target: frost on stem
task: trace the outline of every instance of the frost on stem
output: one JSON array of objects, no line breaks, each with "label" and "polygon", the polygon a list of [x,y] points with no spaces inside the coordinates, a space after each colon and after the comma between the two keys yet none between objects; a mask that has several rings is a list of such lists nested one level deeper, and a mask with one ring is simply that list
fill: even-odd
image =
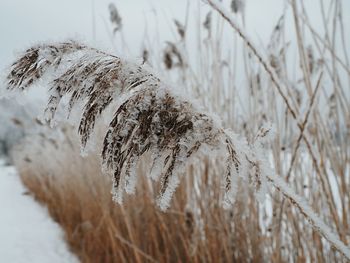
[{"label": "frost on stem", "polygon": [[[255,155],[247,156],[248,162],[251,161],[250,165],[256,168],[256,171],[260,171],[262,176],[256,176],[257,180],[256,179],[257,186],[266,184],[266,181],[272,185],[286,197],[290,200],[291,204],[298,209],[316,231],[332,244],[350,262],[350,247],[345,244],[322,220],[304,200],[303,198],[298,195],[289,187],[284,182],[284,181],[273,173],[268,172],[268,163],[261,150],[260,146],[265,139],[264,135],[268,129],[264,132],[264,128],[259,134],[256,139],[255,147],[250,151],[250,153],[255,153]],[[299,123],[298,118],[287,97],[285,94],[285,87],[273,69],[266,60],[253,43],[248,36],[231,15],[218,0],[208,0],[209,5],[221,15],[239,35],[242,38],[246,45],[263,66],[277,89],[292,116],[298,123],[298,127],[303,133],[303,127]],[[308,139],[304,136],[304,141],[310,149],[311,147]],[[313,151],[311,149],[310,153],[314,160],[315,160]]]},{"label": "frost on stem", "polygon": [[201,151],[214,152],[225,158],[226,171],[224,175],[224,206],[228,207],[234,203],[239,178],[249,181],[255,180],[255,185],[258,191],[265,177],[260,154],[254,152],[254,148],[228,130],[222,128],[220,122],[190,101],[179,95],[175,89],[163,82],[142,65],[132,63],[90,47],[72,41],[63,43],[39,45],[29,49],[13,64],[7,77],[7,90],[25,90],[44,76],[49,85],[49,98],[45,113],[46,121],[52,122],[63,97],[68,97],[67,118],[78,103],[83,105],[78,127],[82,148],[85,148],[94,130],[96,121],[113,101],[118,102],[103,141],[101,157],[103,170],[113,178],[113,199],[121,204],[123,197],[123,192],[134,193],[137,180],[137,166],[140,159],[146,152],[150,153],[153,164],[149,177],[160,182],[157,204],[164,210],[169,206],[173,194],[189,161]]}]

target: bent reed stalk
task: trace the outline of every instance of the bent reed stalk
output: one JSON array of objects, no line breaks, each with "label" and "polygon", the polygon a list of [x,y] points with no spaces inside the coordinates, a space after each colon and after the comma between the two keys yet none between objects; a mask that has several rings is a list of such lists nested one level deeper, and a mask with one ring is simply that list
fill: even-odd
[{"label": "bent reed stalk", "polygon": [[73,41],[63,43],[38,45],[27,50],[12,66],[7,78],[7,91],[25,90],[45,76],[50,86],[48,104],[45,110],[45,120],[53,126],[58,107],[64,96],[69,98],[66,115],[69,117],[74,107],[83,103],[83,111],[80,119],[78,131],[80,136],[82,149],[85,150],[95,127],[95,122],[107,108],[117,102],[117,107],[104,137],[101,156],[103,171],[113,177],[113,199],[122,204],[123,192],[133,193],[137,179],[135,171],[141,156],[146,152],[151,152],[153,163],[149,177],[161,183],[159,192],[158,205],[165,211],[188,161],[200,151],[208,148],[209,152],[216,151],[226,159],[225,188],[225,206],[231,205],[234,201],[236,183],[232,183],[239,176],[249,179],[249,166],[253,171],[258,191],[264,183],[260,161],[255,158],[244,139],[242,143],[228,130],[223,129],[219,121],[196,105],[185,99],[173,88],[163,82],[144,66],[128,62],[117,57]]}]

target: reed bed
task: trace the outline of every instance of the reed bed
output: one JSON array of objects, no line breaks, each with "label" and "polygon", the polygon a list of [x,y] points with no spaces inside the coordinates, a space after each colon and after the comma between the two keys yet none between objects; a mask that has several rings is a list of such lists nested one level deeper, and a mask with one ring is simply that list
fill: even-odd
[{"label": "reed bed", "polygon": [[[37,155],[27,156],[21,148],[17,149],[16,165],[24,183],[37,200],[45,204],[52,216],[65,230],[66,238],[72,249],[83,262],[215,262],[219,260],[225,262],[239,261],[246,262],[259,262],[264,255],[264,245],[269,236],[253,234],[260,232],[258,219],[259,210],[256,201],[245,202],[243,198],[238,199],[235,209],[225,211],[220,204],[221,188],[220,171],[215,164],[220,160],[203,159],[200,166],[196,164],[189,167],[187,178],[178,188],[167,212],[163,212],[157,208],[154,198],[157,194],[155,184],[144,175],[144,171],[149,169],[149,155],[145,157],[138,168],[139,180],[135,195],[128,196],[124,202],[128,205],[118,205],[112,201],[110,191],[111,179],[101,174],[99,158],[91,156],[83,158],[79,154],[79,143],[72,143],[72,132],[65,131],[63,137],[54,140],[41,136],[41,145],[47,150],[44,155],[41,148],[34,146],[33,150]],[[247,195],[252,196],[254,192],[247,191]]]},{"label": "reed bed", "polygon": [[[350,120],[350,67],[346,40],[347,32],[344,28],[342,4],[341,0],[320,1],[319,6],[323,25],[322,30],[314,26],[303,1],[287,1],[286,7],[272,31],[270,41],[264,49],[254,42],[244,28],[244,1],[233,1],[224,7],[219,1],[208,0],[213,10],[198,17],[196,60],[189,56],[188,45],[194,41],[189,39],[188,24],[177,20],[173,23],[177,33],[173,41],[168,41],[159,58],[161,47],[156,50],[153,44],[145,41],[142,53],[143,61],[161,72],[164,78],[179,85],[184,91],[198,98],[198,103],[208,110],[216,112],[223,121],[222,125],[246,136],[249,142],[253,142],[260,127],[269,120],[276,125],[276,136],[264,152],[275,174],[283,178],[296,193],[304,198],[348,249],[350,241]],[[125,197],[124,204],[120,206],[113,203],[110,192],[111,178],[102,175],[96,148],[85,159],[79,155],[79,138],[65,126],[54,139],[46,134],[29,139],[32,145],[24,144],[14,152],[16,166],[25,184],[37,199],[47,205],[51,214],[65,229],[67,241],[83,262],[301,262],[346,262],[346,258],[332,246],[303,211],[297,203],[277,187],[268,189],[268,194],[260,203],[256,197],[259,183],[251,178],[233,182],[238,190],[235,205],[226,211],[221,206],[225,187],[221,179],[227,170],[222,159],[208,157],[202,154],[183,171],[181,181],[165,214],[154,205],[159,195],[159,187],[147,177],[154,155],[142,155],[136,170],[138,181],[134,195]],[[291,40],[286,40],[286,29],[288,21],[294,25],[295,35]],[[91,125],[88,130],[80,129],[83,135],[103,138],[99,132],[91,133]],[[227,31],[232,35],[232,49],[226,52]],[[289,56],[296,56],[295,68],[291,68]],[[110,7],[118,16],[112,24],[121,22],[120,14]],[[123,28],[120,24],[113,33],[122,33]],[[160,84],[152,75],[152,83]]]}]

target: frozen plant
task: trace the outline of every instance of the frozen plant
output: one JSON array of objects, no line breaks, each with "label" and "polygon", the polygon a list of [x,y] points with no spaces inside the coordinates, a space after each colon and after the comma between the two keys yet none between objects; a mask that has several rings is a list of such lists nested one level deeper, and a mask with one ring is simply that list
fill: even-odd
[{"label": "frozen plant", "polygon": [[133,193],[136,185],[136,167],[142,155],[147,152],[151,153],[153,161],[150,178],[160,182],[158,204],[162,210],[166,209],[187,165],[194,156],[204,149],[208,152],[213,152],[225,158],[226,172],[224,176],[224,185],[225,191],[224,206],[228,207],[234,203],[238,177],[253,183],[261,197],[265,194],[261,190],[265,188],[266,169],[263,163],[253,151],[254,145],[249,146],[244,138],[240,138],[222,127],[219,120],[207,113],[196,104],[186,99],[175,89],[162,81],[143,65],[137,65],[101,51],[73,41],[63,43],[38,45],[29,49],[13,64],[7,77],[7,91],[25,90],[42,78],[49,84],[49,97],[44,117],[52,126],[55,122],[55,114],[63,97],[68,99],[67,118],[76,104],[84,104],[78,128],[82,147],[84,151],[94,129],[95,123],[109,105],[115,106],[114,114],[110,122],[103,141],[102,158],[103,171],[113,177],[113,197],[116,202],[122,203],[123,192]]},{"label": "frozen plant", "polygon": [[[214,153],[224,158],[226,169],[224,176],[224,207],[231,206],[234,202],[237,189],[238,180],[242,179],[255,187],[259,197],[263,198],[267,183],[271,184],[279,191],[302,213],[312,226],[348,259],[350,259],[350,250],[314,212],[303,198],[299,196],[282,180],[271,171],[261,147],[271,134],[271,126],[260,130],[253,143],[248,144],[244,138],[240,138],[229,130],[223,128],[219,121],[190,100],[184,98],[175,88],[168,85],[153,74],[146,66],[134,64],[109,54],[73,41],[55,44],[43,44],[30,48],[13,64],[7,77],[7,91],[26,90],[40,79],[46,80],[49,85],[49,100],[45,113],[46,120],[52,124],[58,106],[64,96],[69,100],[67,117],[77,104],[84,104],[78,130],[84,150],[94,130],[96,121],[109,106],[115,106],[114,114],[110,122],[103,142],[102,157],[103,171],[113,177],[113,198],[121,204],[124,191],[133,194],[137,180],[136,168],[141,156],[147,152],[151,153],[153,164],[149,177],[161,183],[157,202],[162,210],[166,209],[186,167],[193,157],[203,150],[209,153]],[[209,0],[214,7],[220,7],[217,1]]]}]

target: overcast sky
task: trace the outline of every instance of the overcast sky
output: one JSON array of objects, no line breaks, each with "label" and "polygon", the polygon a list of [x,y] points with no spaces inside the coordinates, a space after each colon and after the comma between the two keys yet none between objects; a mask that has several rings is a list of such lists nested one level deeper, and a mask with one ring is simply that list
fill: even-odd
[{"label": "overcast sky", "polygon": [[[126,37],[131,40],[129,44],[134,48],[133,44],[144,34],[146,17],[151,15],[155,12],[153,2],[157,3],[157,11],[161,13],[165,12],[169,15],[176,17],[183,15],[186,5],[186,1],[169,0],[165,1],[119,0],[120,1],[101,0],[8,0],[0,0],[0,35],[1,33],[0,64],[1,69],[5,65],[11,63],[14,51],[20,50],[40,41],[55,40],[60,40],[73,37],[88,41],[93,41],[93,5],[96,28],[96,39],[99,44],[108,46],[111,43],[107,33],[106,23],[110,26],[109,19],[108,4],[113,1],[117,6],[123,18],[123,23],[128,31]],[[160,27],[165,27],[165,23],[160,23]]]},{"label": "overcast sky", "polygon": [[[150,32],[155,30],[155,24],[162,39],[171,39],[172,35],[171,27],[173,17],[181,21],[185,20],[187,6],[189,1],[191,10],[190,19],[194,14],[193,10],[208,10],[207,4],[196,0],[93,0],[0,0],[0,33],[1,37],[0,60],[0,69],[10,64],[14,58],[14,52],[22,50],[27,47],[38,42],[52,40],[60,40],[70,38],[77,38],[89,42],[93,42],[93,21],[95,21],[96,33],[95,44],[108,48],[112,47],[110,38],[108,34],[111,29],[109,21],[108,5],[111,1],[116,4],[123,19],[125,40],[128,45],[131,56],[139,56],[146,29]],[[263,41],[270,34],[272,29],[282,12],[284,0],[247,0],[246,10],[248,31],[251,36]],[[309,10],[318,9],[318,0],[308,0],[304,2],[309,6]],[[343,7],[345,15],[350,12],[350,1],[346,0]],[[350,28],[349,14],[345,18],[345,28]],[[316,23],[320,23],[320,17],[316,15],[313,18]]]}]

